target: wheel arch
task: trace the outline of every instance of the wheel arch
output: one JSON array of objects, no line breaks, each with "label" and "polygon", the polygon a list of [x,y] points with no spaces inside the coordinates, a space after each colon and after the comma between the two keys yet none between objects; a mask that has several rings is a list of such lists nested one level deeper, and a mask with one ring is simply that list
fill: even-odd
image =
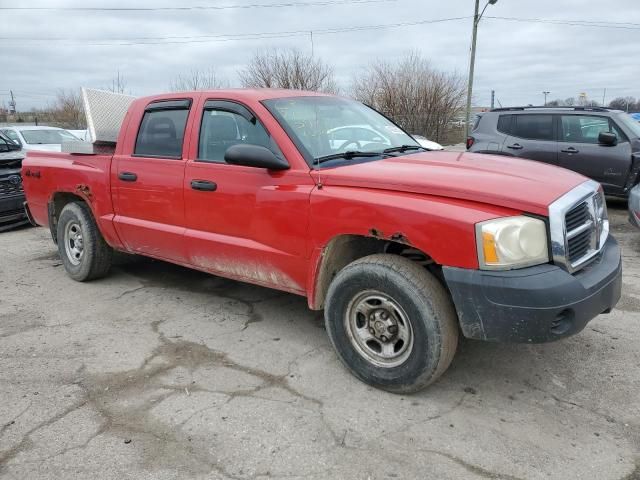
[{"label": "wheel arch", "polygon": [[93,211],[90,204],[85,199],[79,195],[74,193],[62,191],[54,192],[48,203],[48,222],[51,235],[55,245],[58,241],[57,236],[57,229],[58,219],[64,207],[70,203],[79,203],[81,202],[87,205],[91,211],[93,216]]},{"label": "wheel arch", "polygon": [[338,235],[329,240],[323,248],[319,249],[313,263],[315,267],[310,279],[308,298],[309,307],[314,310],[320,310],[324,308],[325,301],[329,286],[334,277],[345,267],[354,261],[372,254],[381,253],[397,254],[406,257],[432,271],[438,279],[443,279],[440,267],[428,253],[413,246],[403,237],[394,237],[387,239],[376,236],[375,230],[370,236],[351,234],[344,234]]}]

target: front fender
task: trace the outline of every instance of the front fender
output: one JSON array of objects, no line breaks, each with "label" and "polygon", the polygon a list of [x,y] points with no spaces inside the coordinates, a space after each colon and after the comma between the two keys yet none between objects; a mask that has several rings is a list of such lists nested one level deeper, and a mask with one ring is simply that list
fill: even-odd
[{"label": "front fender", "polygon": [[475,234],[475,223],[503,216],[518,215],[521,211],[475,202],[427,195],[375,189],[337,186],[326,186],[311,193],[310,232],[312,247],[309,277],[307,285],[309,299],[315,299],[321,265],[331,253],[332,240],[338,237],[349,235],[379,239],[403,243],[419,250],[442,266],[478,269]]}]

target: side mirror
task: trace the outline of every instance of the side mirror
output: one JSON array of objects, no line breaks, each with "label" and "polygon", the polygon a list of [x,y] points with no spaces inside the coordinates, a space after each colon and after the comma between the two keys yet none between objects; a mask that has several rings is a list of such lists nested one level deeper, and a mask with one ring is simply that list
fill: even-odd
[{"label": "side mirror", "polygon": [[606,146],[613,146],[617,145],[618,141],[617,135],[615,133],[611,132],[600,132],[598,138],[599,145],[600,144]]},{"label": "side mirror", "polygon": [[260,168],[264,168],[270,170],[285,170],[291,168],[285,160],[278,157],[270,150],[262,146],[250,144],[236,144],[227,149],[224,156],[225,161],[229,164]]}]

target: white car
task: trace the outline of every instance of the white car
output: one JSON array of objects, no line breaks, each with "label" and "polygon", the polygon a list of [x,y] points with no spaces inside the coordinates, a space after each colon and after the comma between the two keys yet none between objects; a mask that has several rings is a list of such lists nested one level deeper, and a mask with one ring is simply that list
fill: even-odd
[{"label": "white car", "polygon": [[89,141],[89,133],[87,129],[81,130],[76,130],[68,129],[70,130],[66,130],[78,138],[83,141]]},{"label": "white car", "polygon": [[[328,134],[331,147],[334,150],[343,148],[347,146],[368,149],[367,146],[370,145],[377,147],[381,145],[391,145],[389,137],[397,132],[393,128],[387,127],[387,130],[382,132],[365,125],[352,125],[328,130]],[[433,142],[420,135],[411,135],[423,148],[430,150],[444,150],[443,146],[435,142]]]},{"label": "white car", "polygon": [[68,131],[57,127],[41,126],[10,126],[6,127],[0,127],[0,131],[16,143],[20,144],[25,151],[47,151],[60,152],[62,143],[80,141],[80,139]]},{"label": "white car", "polygon": [[423,147],[429,150],[435,151],[438,150],[444,150],[443,146],[435,142],[429,140],[425,137],[421,135],[412,135],[413,138]]},{"label": "white car", "polygon": [[330,129],[327,133],[332,150],[340,150],[349,146],[352,149],[360,149],[368,145],[374,144],[379,145],[386,146],[390,145],[390,141],[386,136],[367,125],[351,125]]}]

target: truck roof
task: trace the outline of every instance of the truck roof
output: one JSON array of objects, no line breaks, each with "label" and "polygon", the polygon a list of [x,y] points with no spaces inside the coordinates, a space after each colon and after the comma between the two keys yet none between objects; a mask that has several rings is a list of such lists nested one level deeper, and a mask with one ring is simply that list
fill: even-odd
[{"label": "truck roof", "polygon": [[197,95],[204,94],[214,96],[229,97],[241,100],[246,100],[259,101],[277,98],[299,97],[308,96],[335,96],[331,94],[312,91],[285,89],[279,89],[261,88],[255,89],[235,88],[229,89],[202,90],[194,91],[187,91],[171,92],[143,97],[136,100],[147,101],[157,99],[173,98],[183,95]]}]

